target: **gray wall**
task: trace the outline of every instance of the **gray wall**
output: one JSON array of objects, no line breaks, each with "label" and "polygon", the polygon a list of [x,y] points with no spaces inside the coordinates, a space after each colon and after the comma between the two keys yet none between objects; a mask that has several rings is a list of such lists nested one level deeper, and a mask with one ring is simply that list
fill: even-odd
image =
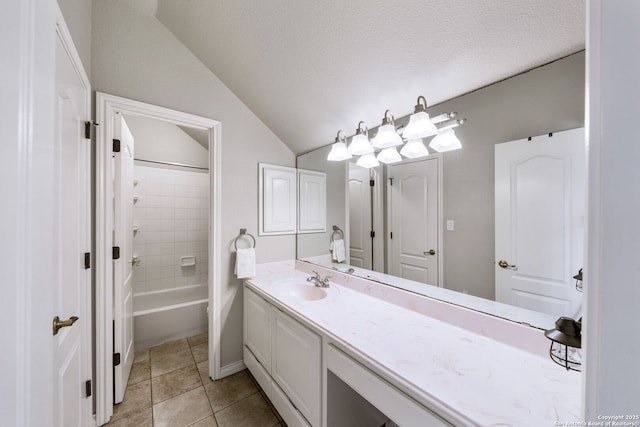
[{"label": "gray wall", "polygon": [[[221,362],[223,366],[242,360],[242,312],[241,281],[236,279],[233,270],[234,257],[231,251],[233,241],[242,227],[257,236],[258,224],[258,162],[295,166],[294,154],[208,69],[155,18],[114,0],[94,0],[93,5],[92,36],[92,86],[96,90],[219,120],[222,124],[222,260],[221,283],[214,284],[222,288],[222,319]],[[256,253],[258,263],[295,258],[295,235],[257,237]]]},{"label": "gray wall", "polygon": [[[125,115],[125,120],[134,138],[135,145],[134,150],[134,158],[162,162],[178,163],[185,165],[209,168],[209,151],[192,138],[179,127],[171,123],[134,115]],[[146,166],[154,165],[147,163],[139,163]]]},{"label": "gray wall", "polygon": [[468,117],[468,122],[454,130],[463,144],[463,149],[444,154],[443,167],[444,198],[443,203],[444,221],[451,219],[455,221],[455,231],[444,231],[444,284],[447,288],[490,299],[495,297],[494,244],[494,149],[495,144],[584,126],[585,66],[585,54],[581,52],[553,63],[435,106],[429,109],[431,116],[446,111],[458,111],[461,117]]},{"label": "gray wall", "polygon": [[87,0],[58,0],[58,4],[62,12],[63,16],[81,60],[86,73],[90,78],[91,74],[91,42],[92,2]]}]

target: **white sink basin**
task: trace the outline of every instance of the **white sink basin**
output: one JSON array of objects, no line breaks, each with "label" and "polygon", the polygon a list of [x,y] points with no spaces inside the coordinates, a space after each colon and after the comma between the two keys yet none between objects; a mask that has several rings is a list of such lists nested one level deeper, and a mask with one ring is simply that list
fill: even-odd
[{"label": "white sink basin", "polygon": [[274,291],[279,295],[285,298],[307,301],[317,301],[326,298],[333,289],[331,288],[326,288],[318,287],[311,283],[298,279],[289,279],[280,281],[274,284]]}]

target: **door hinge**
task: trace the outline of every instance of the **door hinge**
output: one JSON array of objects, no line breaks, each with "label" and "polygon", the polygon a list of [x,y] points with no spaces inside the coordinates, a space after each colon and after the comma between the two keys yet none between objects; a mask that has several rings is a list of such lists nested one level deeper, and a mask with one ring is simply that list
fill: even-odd
[{"label": "door hinge", "polygon": [[98,125],[99,124],[92,120],[90,121],[84,121],[85,127],[84,133],[85,139],[91,139],[91,128],[93,127],[97,127]]},{"label": "door hinge", "polygon": [[115,247],[112,248],[112,259],[115,260],[119,259],[120,257],[120,247],[115,246]]},{"label": "door hinge", "polygon": [[371,238],[375,238],[375,231],[370,231],[370,236]]},{"label": "door hinge", "polygon": [[113,365],[116,366],[120,365],[121,361],[121,354],[119,353],[114,353],[113,356]]},{"label": "door hinge", "polygon": [[85,397],[91,397],[92,393],[92,382],[91,380],[87,380],[85,383]]},{"label": "door hinge", "polygon": [[393,234],[391,231],[390,233],[390,237],[392,240],[393,236]]},{"label": "door hinge", "polygon": [[370,181],[370,185],[372,188],[375,184],[375,182],[372,178]]},{"label": "door hinge", "polygon": [[387,178],[389,179],[389,183],[392,187],[393,183],[393,179],[395,178]]},{"label": "door hinge", "polygon": [[84,253],[84,268],[87,269],[91,268],[91,255],[88,251],[87,253]]},{"label": "door hinge", "polygon": [[121,150],[121,141],[118,139],[113,139],[113,149],[112,147],[113,152],[120,152]]}]

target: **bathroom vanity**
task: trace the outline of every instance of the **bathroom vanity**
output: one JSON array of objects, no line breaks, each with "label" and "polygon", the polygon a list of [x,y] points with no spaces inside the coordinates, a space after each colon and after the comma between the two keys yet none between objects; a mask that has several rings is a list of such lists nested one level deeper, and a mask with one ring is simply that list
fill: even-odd
[{"label": "bathroom vanity", "polygon": [[[289,426],[316,426],[351,425],[350,420],[358,425],[443,426],[489,425],[540,426],[580,419],[580,373],[566,372],[547,357],[548,347],[540,330],[479,313],[461,313],[459,307],[359,278],[314,266],[321,276],[332,275],[329,288],[320,288],[306,280],[311,274],[309,263],[298,262],[267,264],[259,268],[257,277],[244,283],[244,362]],[[527,349],[516,344],[525,341],[537,343]],[[466,329],[459,319],[469,323]]]}]

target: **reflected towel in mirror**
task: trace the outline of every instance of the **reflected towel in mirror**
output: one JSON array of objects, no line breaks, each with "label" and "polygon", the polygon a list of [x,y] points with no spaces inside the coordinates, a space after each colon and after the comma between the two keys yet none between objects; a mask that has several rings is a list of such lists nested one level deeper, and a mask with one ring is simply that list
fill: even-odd
[{"label": "reflected towel in mirror", "polygon": [[236,274],[238,279],[249,278],[256,276],[255,248],[242,248],[236,250],[236,261],[234,273]]},{"label": "reflected towel in mirror", "polygon": [[338,262],[342,262],[346,260],[345,253],[345,245],[343,239],[336,240],[332,240],[330,244],[330,249],[332,253],[332,259]]}]

